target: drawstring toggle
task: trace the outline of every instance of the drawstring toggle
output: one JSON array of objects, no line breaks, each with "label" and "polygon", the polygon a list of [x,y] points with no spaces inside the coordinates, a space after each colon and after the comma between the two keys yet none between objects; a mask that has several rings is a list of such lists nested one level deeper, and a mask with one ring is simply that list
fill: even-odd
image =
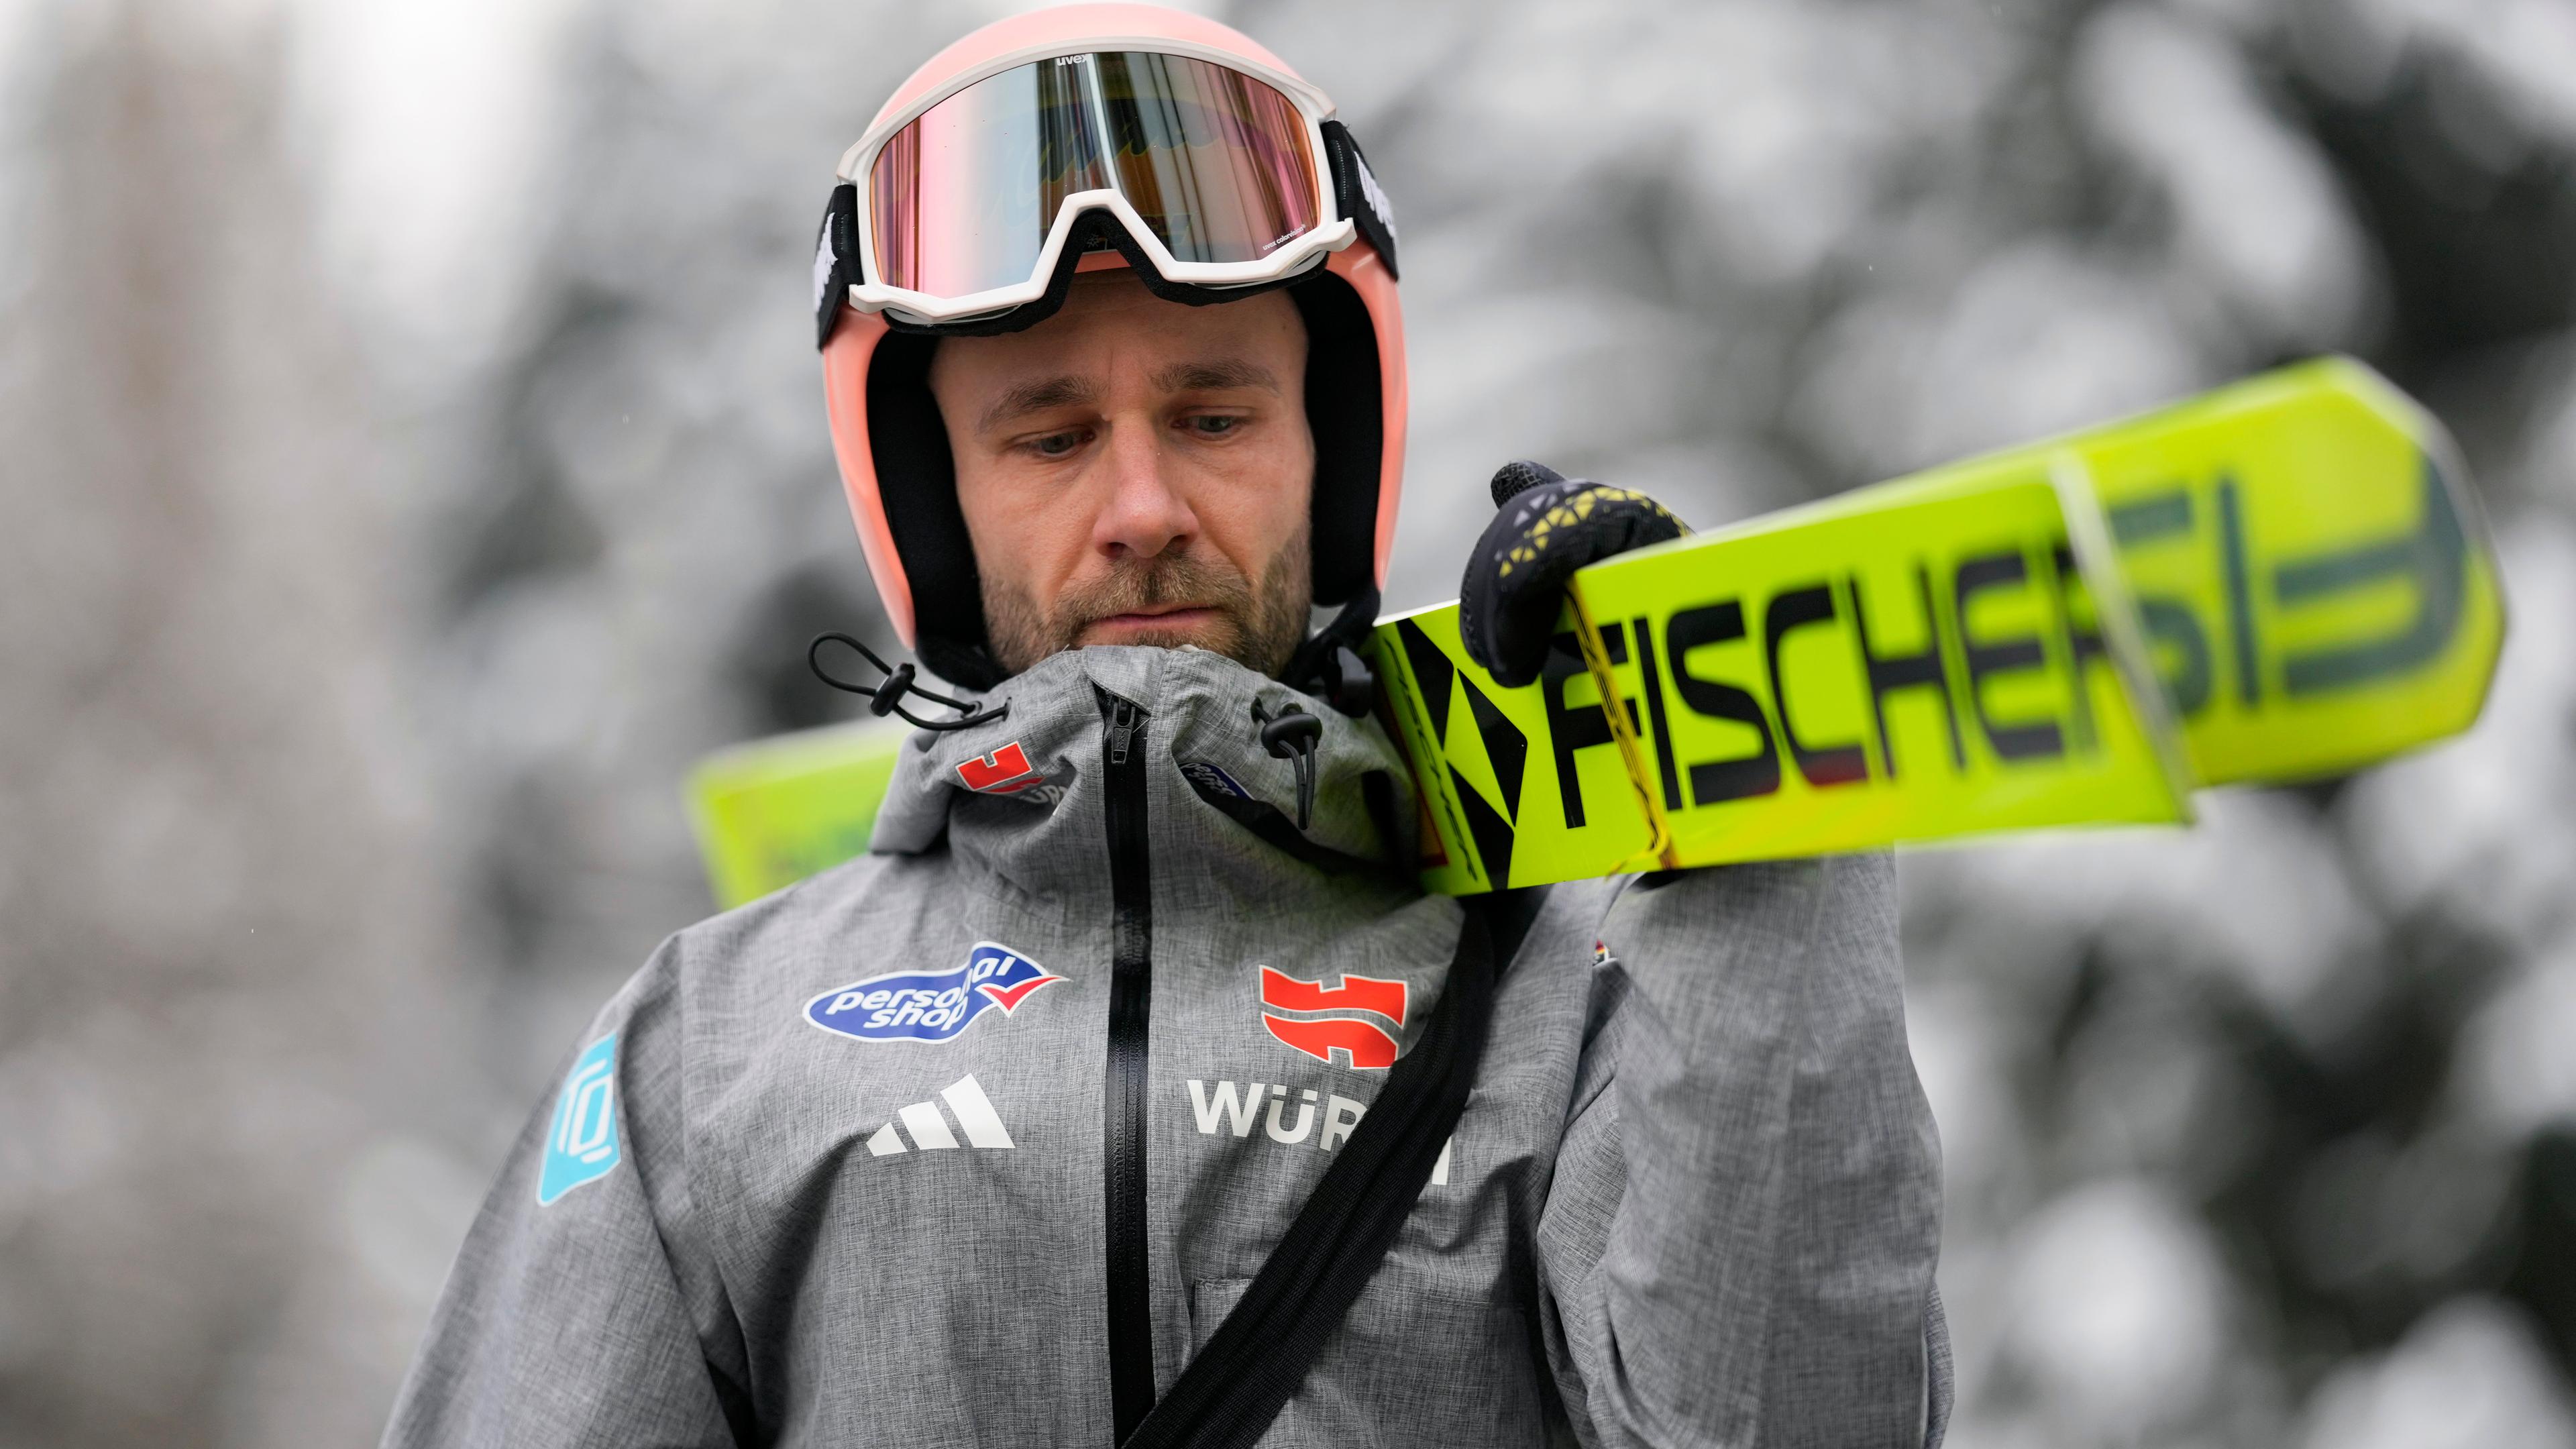
[{"label": "drawstring toggle", "polygon": [[1260,730],[1260,739],[1272,757],[1292,760],[1296,777],[1298,797],[1297,826],[1301,831],[1309,829],[1316,787],[1315,751],[1322,732],[1322,723],[1317,717],[1293,706],[1265,721]]},{"label": "drawstring toggle", "polygon": [[[835,632],[818,635],[809,646],[808,666],[820,681],[835,689],[868,697],[872,714],[878,717],[894,714],[917,727],[935,732],[962,729],[1005,718],[1009,703],[978,710],[974,705],[917,686],[915,665],[910,662],[892,668],[863,643],[850,635]],[[823,667],[818,656],[822,646],[835,641],[856,651],[887,677],[875,686],[860,685],[835,677]],[[908,694],[957,711],[963,717],[951,720],[924,719],[903,708],[902,702]]]}]

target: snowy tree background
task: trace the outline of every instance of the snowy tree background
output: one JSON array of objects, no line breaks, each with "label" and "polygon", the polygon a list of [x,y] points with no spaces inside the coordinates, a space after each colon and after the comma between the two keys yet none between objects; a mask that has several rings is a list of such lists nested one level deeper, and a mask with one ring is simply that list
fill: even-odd
[{"label": "snowy tree background", "polygon": [[[832,477],[806,303],[811,236],[835,159],[898,78],[993,7],[859,0],[0,0],[0,1446],[368,1444],[476,1199],[581,1021],[661,936],[707,910],[675,785],[705,749],[836,715],[800,653],[824,626],[885,635]],[[2212,799],[2201,829],[1911,854],[1904,865],[1913,1039],[1947,1145],[1945,1285],[1960,1351],[1959,1446],[2576,1447],[2576,4],[2576,0],[1250,0],[1222,9],[1336,95],[1402,211],[1416,432],[1392,604],[1447,597],[1494,464],[1523,455],[1652,489],[1704,526],[2154,402],[2320,349],[2355,351],[2427,401],[2461,434],[2500,537],[2514,629],[2488,717],[2472,737],[2348,782]]]}]

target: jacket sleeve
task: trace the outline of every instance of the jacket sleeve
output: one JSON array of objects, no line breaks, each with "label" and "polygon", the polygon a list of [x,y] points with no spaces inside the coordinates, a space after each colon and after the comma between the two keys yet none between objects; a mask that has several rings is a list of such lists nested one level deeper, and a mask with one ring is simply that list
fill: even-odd
[{"label": "jacket sleeve", "polygon": [[1945,1353],[1931,1294],[1939,1231],[1938,1140],[1906,1046],[1891,858],[1878,855],[1706,869],[1639,879],[1616,897],[1602,926],[1594,1027],[1537,1235],[1544,1339],[1578,1435],[1603,1446],[1917,1446],[1936,1439],[1947,1396],[1932,1361]]},{"label": "jacket sleeve", "polygon": [[668,944],[581,1037],[568,1069],[521,1133],[461,1249],[382,1441],[388,1449],[586,1446],[730,1446],[736,1443],[682,1283],[668,1240],[667,1214],[686,1197],[681,1145],[679,1026],[671,998],[676,946]]}]

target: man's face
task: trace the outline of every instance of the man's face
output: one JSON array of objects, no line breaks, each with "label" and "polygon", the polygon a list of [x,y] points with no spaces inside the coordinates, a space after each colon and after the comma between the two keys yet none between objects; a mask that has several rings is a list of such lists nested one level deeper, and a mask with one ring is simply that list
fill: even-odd
[{"label": "man's face", "polygon": [[1275,675],[1304,636],[1311,598],[1308,521],[1315,453],[1302,398],[1308,339],[1297,308],[1280,291],[1199,308],[1162,301],[1125,270],[1079,274],[1063,309],[1034,328],[997,337],[943,339],[928,374],[955,458],[958,494],[979,568],[992,645],[1003,668],[1015,674],[1057,651],[1088,644],[1197,645]]}]

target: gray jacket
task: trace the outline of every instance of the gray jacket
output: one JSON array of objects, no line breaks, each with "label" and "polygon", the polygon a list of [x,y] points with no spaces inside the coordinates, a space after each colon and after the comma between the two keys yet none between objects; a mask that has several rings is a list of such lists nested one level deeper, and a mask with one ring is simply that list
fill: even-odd
[{"label": "gray jacket", "polygon": [[[908,745],[866,857],[672,937],[582,1035],[558,1096],[529,1123],[470,1233],[388,1429],[387,1445],[1103,1445],[1112,1440],[1110,1262],[1129,1266],[1130,1353],[1166,1389],[1249,1281],[1442,992],[1463,911],[1412,886],[1414,807],[1403,764],[1382,733],[1199,650],[1097,648],[1056,656],[1005,685],[1006,719]],[[1938,1143],[1905,1044],[1891,862],[1869,855],[1556,886],[1500,983],[1481,1073],[1449,1149],[1388,1257],[1264,1443],[1917,1446],[1947,1393],[1931,1305],[1938,1232]],[[1294,703],[1323,718],[1314,819],[1298,832],[1292,767],[1259,744],[1257,715]]]}]

